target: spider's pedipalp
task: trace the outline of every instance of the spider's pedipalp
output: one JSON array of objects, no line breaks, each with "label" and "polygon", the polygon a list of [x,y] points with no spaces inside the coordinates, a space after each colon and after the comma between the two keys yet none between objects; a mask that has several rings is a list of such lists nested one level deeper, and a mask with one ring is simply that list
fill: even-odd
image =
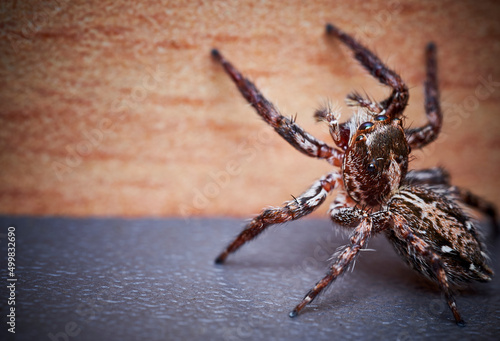
[{"label": "spider's pedipalp", "polygon": [[332,204],[331,204],[329,212],[332,222],[341,226],[351,228],[357,226],[363,217],[363,210],[356,207],[347,207],[348,200],[345,192],[338,195]]},{"label": "spider's pedipalp", "polygon": [[368,110],[368,112],[374,115],[381,114],[384,110],[384,108],[378,103],[369,99],[365,98],[362,96],[357,92],[353,92],[353,93],[348,94],[346,98],[346,104],[349,106],[358,106],[360,107]]},{"label": "spider's pedipalp", "polygon": [[343,150],[347,148],[348,143],[349,131],[346,127],[339,124],[339,119],[341,115],[339,108],[335,109],[332,106],[330,102],[324,107],[315,111],[314,116],[317,121],[320,122],[322,121],[328,123],[330,135],[337,146]]}]

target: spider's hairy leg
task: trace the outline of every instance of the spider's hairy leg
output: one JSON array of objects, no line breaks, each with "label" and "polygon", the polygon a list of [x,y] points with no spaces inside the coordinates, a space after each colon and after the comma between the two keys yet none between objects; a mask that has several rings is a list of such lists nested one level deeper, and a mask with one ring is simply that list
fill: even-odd
[{"label": "spider's hairy leg", "polygon": [[289,317],[295,317],[308,304],[314,300],[318,295],[324,289],[332,282],[347,270],[361,250],[366,244],[373,232],[373,224],[370,216],[364,216],[361,222],[354,230],[350,239],[351,244],[346,246],[340,253],[334,264],[331,267],[325,277],[318,282],[316,284],[305,296],[303,300],[290,312]]},{"label": "spider's hairy leg", "polygon": [[217,49],[212,49],[212,57],[223,66],[226,72],[231,78],[243,96],[254,108],[261,117],[280,135],[295,148],[301,152],[309,156],[324,159],[333,165],[340,166],[342,161],[343,152],[337,149],[331,147],[306,132],[292,120],[280,114],[273,104],[266,99],[253,83],[243,76]]},{"label": "spider's hairy leg", "polygon": [[236,238],[226,248],[214,261],[218,264],[223,263],[229,255],[237,250],[245,243],[253,239],[257,236],[269,226],[275,224],[283,223],[289,221],[298,219],[312,212],[322,204],[329,192],[342,184],[341,175],[337,172],[332,172],[316,181],[309,189],[296,198],[287,202],[283,207],[265,209],[261,214],[254,218]]},{"label": "spider's hairy leg", "polygon": [[395,219],[393,228],[398,231],[396,233],[406,240],[411,249],[415,253],[414,257],[418,259],[425,259],[436,279],[441,290],[445,295],[446,300],[449,307],[452,312],[458,326],[465,326],[465,322],[462,318],[457,308],[455,299],[454,298],[449,283],[448,277],[441,259],[438,254],[434,252],[426,242],[417,236],[407,227],[397,219]]},{"label": "spider's hairy leg", "polygon": [[390,86],[393,90],[390,96],[379,104],[386,110],[386,114],[391,118],[399,117],[404,110],[408,102],[409,96],[409,92],[408,88],[399,75],[385,65],[377,56],[346,33],[331,24],[326,24],[326,33],[336,37],[349,47],[354,53],[355,58],[376,78],[383,84]]},{"label": "spider's hairy leg", "polygon": [[441,184],[446,185],[450,185],[450,176],[448,172],[444,169],[440,167],[436,167],[432,168],[419,170],[410,170],[407,174],[405,178],[405,182],[411,185],[425,184],[434,185],[439,185]]},{"label": "spider's hairy leg", "polygon": [[439,100],[439,93],[437,75],[437,56],[435,44],[431,42],[427,45],[426,52],[426,79],[424,84],[425,92],[425,110],[428,121],[428,123],[421,127],[407,130],[406,135],[411,148],[421,148],[435,140],[440,132],[443,118]]},{"label": "spider's hairy leg", "polygon": [[454,186],[450,186],[449,190],[467,205],[475,209],[489,217],[494,230],[494,237],[498,237],[500,234],[500,227],[498,223],[498,218],[497,211],[495,205],[466,189]]}]

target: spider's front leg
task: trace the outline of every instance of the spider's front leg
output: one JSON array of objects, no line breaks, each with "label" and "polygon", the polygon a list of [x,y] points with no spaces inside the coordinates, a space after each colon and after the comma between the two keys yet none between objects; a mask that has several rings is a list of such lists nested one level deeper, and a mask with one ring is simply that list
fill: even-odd
[{"label": "spider's front leg", "polygon": [[275,224],[283,223],[289,221],[298,219],[312,212],[322,204],[329,192],[337,187],[342,185],[341,175],[337,172],[332,172],[317,181],[305,192],[298,197],[288,202],[282,207],[265,209],[261,214],[253,219],[237,237],[233,242],[229,244],[226,248],[214,261],[218,264],[223,263],[229,254],[234,252],[238,249],[245,243],[253,239],[257,236],[269,226]]},{"label": "spider's front leg", "polygon": [[[380,103],[380,106],[386,110],[386,115],[392,118],[399,117],[403,112],[408,102],[409,96],[409,92],[408,88],[399,75],[389,68],[373,53],[349,35],[331,24],[326,24],[326,30],[327,34],[337,37],[353,51],[356,59],[376,78],[383,84],[390,86],[393,90],[390,97]],[[363,107],[370,107],[372,104],[374,109],[378,111],[377,106],[363,99],[357,94],[348,95],[348,100],[356,102]]]},{"label": "spider's front leg", "polygon": [[212,54],[213,58],[222,64],[226,72],[231,78],[236,85],[243,96],[254,108],[261,117],[280,135],[295,148],[308,156],[325,159],[333,165],[340,166],[343,155],[343,152],[329,146],[306,132],[292,120],[280,114],[273,104],[267,100],[251,81],[246,78],[227,60],[222,55],[218,50],[213,49]]}]

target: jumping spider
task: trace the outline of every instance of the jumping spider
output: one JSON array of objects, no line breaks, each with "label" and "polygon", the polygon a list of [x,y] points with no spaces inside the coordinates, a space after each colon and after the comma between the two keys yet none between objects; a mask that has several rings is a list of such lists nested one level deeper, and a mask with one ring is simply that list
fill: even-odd
[{"label": "jumping spider", "polygon": [[300,218],[310,213],[320,206],[331,191],[337,189],[339,193],[329,210],[333,223],[352,229],[350,243],[342,248],[324,278],[315,285],[289,315],[293,318],[326,287],[348,269],[373,235],[383,231],[400,256],[415,270],[438,283],[458,325],[465,324],[457,308],[450,286],[473,280],[483,282],[491,280],[493,272],[488,266],[485,247],[480,240],[479,232],[460,206],[466,204],[488,215],[496,226],[496,212],[494,206],[468,191],[450,185],[448,173],[441,168],[407,171],[411,149],[422,148],[437,138],[442,124],[437,78],[436,46],[431,42],[426,46],[425,112],[429,123],[419,128],[405,128],[402,119],[409,97],[409,90],[398,74],[384,65],[378,57],[350,36],[329,23],[326,27],[327,35],[336,37],[353,51],[356,59],[378,80],[392,89],[390,96],[381,102],[375,102],[356,93],[348,95],[347,104],[360,107],[349,121],[339,124],[337,115],[329,108],[317,111],[314,117],[329,124],[331,136],[337,147],[331,147],[307,133],[291,119],[285,117],[261,94],[259,90],[216,50],[212,50],[212,57],[222,65],[243,96],[269,125],[291,145],[308,156],[324,159],[332,165],[340,168],[317,180],[307,191],[280,207],[264,209],[261,214],[253,219],[216,259],[216,263],[223,263],[229,254],[234,252],[246,242],[252,240],[269,226]]}]

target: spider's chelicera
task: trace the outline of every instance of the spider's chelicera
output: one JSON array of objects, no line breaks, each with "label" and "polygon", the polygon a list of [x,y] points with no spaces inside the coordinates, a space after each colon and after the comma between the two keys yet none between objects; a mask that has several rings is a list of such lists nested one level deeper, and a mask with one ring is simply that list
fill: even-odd
[{"label": "spider's chelicera", "polygon": [[301,302],[291,311],[290,316],[294,317],[326,287],[347,270],[372,236],[383,231],[395,249],[412,268],[438,283],[458,325],[465,325],[459,313],[450,286],[475,280],[486,283],[494,274],[487,264],[486,251],[474,224],[460,206],[466,204],[488,215],[496,226],[496,212],[494,206],[468,191],[450,185],[448,173],[441,168],[408,171],[408,161],[411,150],[423,147],[436,139],[442,124],[437,78],[436,46],[430,42],[426,49],[425,111],[429,123],[419,128],[404,128],[402,116],[409,99],[409,90],[399,75],[384,65],[378,57],[347,34],[330,24],[326,26],[327,34],[340,40],[352,50],[356,59],[378,80],[392,89],[390,96],[381,102],[375,102],[356,93],[347,96],[348,104],[359,107],[351,119],[343,123],[338,122],[339,115],[326,108],[315,113],[316,118],[327,123],[336,147],[331,147],[307,133],[291,119],[285,117],[261,94],[259,90],[216,50],[212,50],[212,55],[224,68],[245,98],[274,130],[299,151],[309,156],[323,159],[340,168],[320,178],[308,190],[279,207],[264,209],[261,214],[254,218],[217,258],[215,263],[223,263],[229,254],[257,236],[269,226],[300,218],[310,213],[320,206],[331,191],[338,190],[338,194],[329,211],[333,222],[351,229],[350,243],[341,249],[326,275],[309,291]]}]

